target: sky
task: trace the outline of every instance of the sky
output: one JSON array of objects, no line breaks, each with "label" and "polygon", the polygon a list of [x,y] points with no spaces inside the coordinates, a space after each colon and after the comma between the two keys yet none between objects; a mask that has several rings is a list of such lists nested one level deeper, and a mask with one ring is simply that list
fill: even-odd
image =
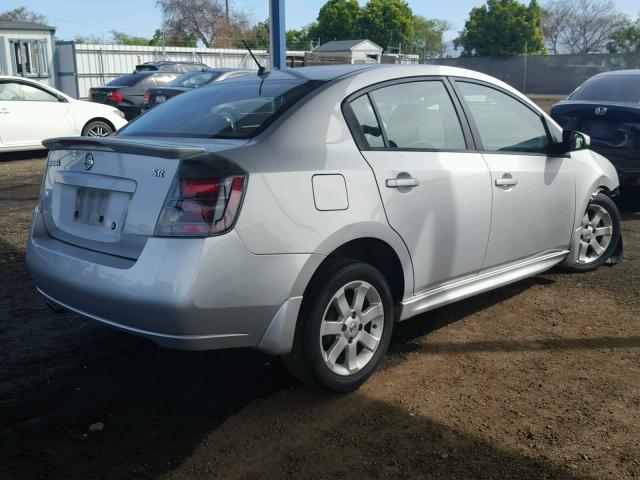
[{"label": "sky", "polygon": [[[19,0],[13,5],[5,0],[0,7],[2,11],[20,6],[45,14],[48,18],[51,25],[57,28],[56,36],[60,39],[70,40],[79,35],[83,36],[94,35],[109,37],[109,30],[116,30],[137,36],[151,37],[162,21],[160,11],[155,5],[155,0]],[[472,7],[484,4],[484,0],[407,0],[414,13],[430,18],[444,19],[450,22],[454,28],[447,35],[448,39],[454,37],[457,31],[462,29]],[[285,0],[285,22],[288,29],[301,27],[314,21],[325,0]],[[237,7],[248,11],[254,22],[268,18],[268,0],[231,0]],[[635,18],[640,12],[640,2],[636,0],[616,0],[617,9]],[[361,0],[361,4],[367,3]]]}]

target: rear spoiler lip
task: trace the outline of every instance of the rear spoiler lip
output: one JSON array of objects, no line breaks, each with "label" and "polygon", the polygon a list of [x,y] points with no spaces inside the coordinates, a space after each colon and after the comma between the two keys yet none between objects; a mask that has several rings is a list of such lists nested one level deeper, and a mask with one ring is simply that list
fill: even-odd
[{"label": "rear spoiler lip", "polygon": [[111,137],[61,137],[57,138],[45,139],[42,143],[45,148],[49,150],[67,150],[74,149],[85,150],[98,149],[121,153],[125,153],[181,160],[201,155],[205,153],[205,149],[201,147],[179,146],[146,141],[145,142]]}]

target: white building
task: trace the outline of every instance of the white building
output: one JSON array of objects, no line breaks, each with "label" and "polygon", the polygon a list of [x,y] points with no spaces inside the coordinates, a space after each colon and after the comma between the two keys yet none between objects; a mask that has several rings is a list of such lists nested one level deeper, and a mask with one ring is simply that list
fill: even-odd
[{"label": "white building", "polygon": [[337,64],[345,63],[349,64],[368,63],[381,63],[383,48],[369,40],[363,39],[359,40],[330,41],[316,48],[310,53],[306,53],[306,65]]},{"label": "white building", "polygon": [[41,24],[29,22],[12,22],[0,21],[0,75],[14,75],[28,77],[42,82],[54,87],[56,86],[56,75],[54,63],[54,51],[55,47],[54,36],[55,28]]}]

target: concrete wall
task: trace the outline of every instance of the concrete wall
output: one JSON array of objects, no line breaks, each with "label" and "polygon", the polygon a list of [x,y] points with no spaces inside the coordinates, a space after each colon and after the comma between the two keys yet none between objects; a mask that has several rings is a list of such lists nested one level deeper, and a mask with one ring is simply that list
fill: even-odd
[{"label": "concrete wall", "polygon": [[463,57],[448,59],[432,59],[429,63],[452,66],[474,70],[491,75],[502,80],[525,93],[548,94],[569,94],[587,79],[598,73],[614,70],[631,69],[640,69],[640,54],[569,54],[561,55],[502,57]]}]

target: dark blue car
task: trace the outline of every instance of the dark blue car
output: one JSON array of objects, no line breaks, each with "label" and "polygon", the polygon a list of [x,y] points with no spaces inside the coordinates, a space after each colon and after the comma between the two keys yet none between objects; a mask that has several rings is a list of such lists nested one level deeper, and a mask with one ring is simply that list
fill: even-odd
[{"label": "dark blue car", "polygon": [[583,132],[591,137],[591,148],[604,156],[612,162],[616,168],[622,184],[640,184],[640,69],[614,71],[596,75],[587,80],[566,99],[554,105],[551,110],[551,115],[563,128]]}]

